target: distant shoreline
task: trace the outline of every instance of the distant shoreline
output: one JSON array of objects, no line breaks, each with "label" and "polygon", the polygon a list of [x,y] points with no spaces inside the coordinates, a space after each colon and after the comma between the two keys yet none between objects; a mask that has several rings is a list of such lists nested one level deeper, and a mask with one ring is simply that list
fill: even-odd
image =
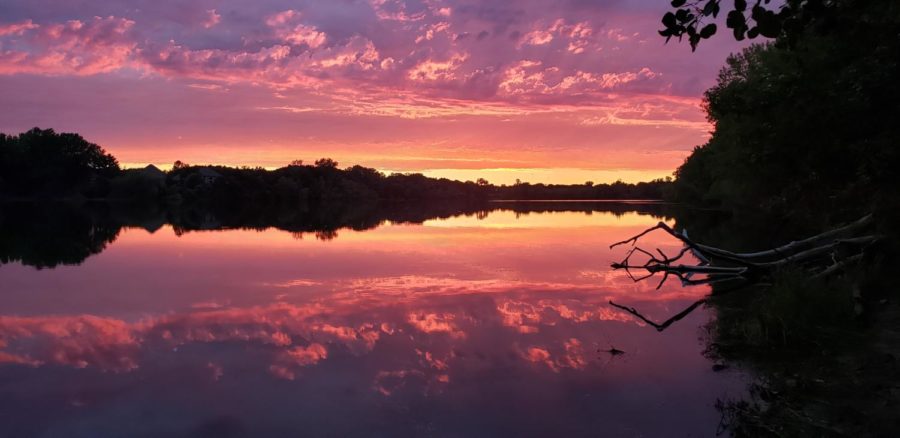
[{"label": "distant shoreline", "polygon": [[570,202],[574,203],[579,202],[614,203],[656,204],[671,204],[663,199],[619,199],[609,198],[599,199],[587,198],[585,199],[489,199],[488,202],[504,203],[523,202],[532,202],[536,203],[541,202]]}]

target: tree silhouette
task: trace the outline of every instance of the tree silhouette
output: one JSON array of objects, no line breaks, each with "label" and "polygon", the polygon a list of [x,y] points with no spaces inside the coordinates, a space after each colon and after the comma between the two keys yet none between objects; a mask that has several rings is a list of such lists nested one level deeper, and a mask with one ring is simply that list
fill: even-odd
[{"label": "tree silhouette", "polygon": [[338,162],[330,158],[320,158],[315,161],[315,166],[321,168],[337,168],[338,166]]},{"label": "tree silhouette", "polygon": [[[154,167],[120,171],[114,158],[99,147],[74,134],[57,134],[51,130],[34,130],[17,136],[0,135],[0,197],[67,197],[80,194],[93,198],[111,198],[134,201],[146,204],[158,202],[181,207],[203,205],[228,210],[254,209],[275,204],[293,206],[308,202],[360,200],[411,201],[441,200],[532,199],[660,199],[667,183],[662,180],[635,184],[607,184],[585,185],[529,184],[516,180],[516,186],[494,186],[485,178],[464,182],[441,178],[430,178],[420,174],[396,174],[386,175],[378,170],[357,165],[339,170],[337,161],[330,158],[317,159],[314,166],[303,165],[300,159],[280,169],[268,170],[258,167],[192,166],[182,161],[175,161],[170,172],[164,174]],[[80,171],[66,173],[68,168]]]},{"label": "tree silhouette", "polygon": [[115,158],[97,145],[87,141],[78,134],[66,133],[59,134],[51,129],[34,128],[17,136],[0,135],[0,172],[3,176],[2,190],[20,195],[51,193],[70,193],[80,191],[96,191],[103,186],[103,182],[117,175],[120,171],[119,164]]},{"label": "tree silhouette", "polygon": [[810,223],[829,221],[823,216],[829,212],[859,215],[873,210],[890,212],[898,201],[897,169],[900,164],[900,152],[896,146],[900,135],[895,111],[890,110],[900,98],[898,51],[900,40],[886,37],[900,33],[900,4],[892,0],[840,1],[831,17],[834,29],[824,33],[812,28],[805,30],[791,46],[776,44],[755,45],[729,58],[715,85],[704,94],[708,118],[715,128],[709,141],[695,150],[678,170],[675,194],[680,202],[714,204],[734,209],[754,209],[801,218]]},{"label": "tree silhouette", "polygon": [[[819,19],[840,8],[839,3],[853,3],[848,1],[808,0],[788,0],[776,8],[769,0],[759,0],[749,2],[745,0],[733,0],[730,7],[727,11],[725,25],[731,30],[735,40],[754,39],[760,36],[768,38],[777,38],[782,37],[786,40],[793,40],[798,33],[812,22]],[[717,33],[717,24],[713,22],[727,6],[723,0],[672,0],[670,4],[673,9],[663,16],[662,23],[665,28],[659,31],[660,35],[666,38],[666,43],[675,36],[680,42],[686,35],[693,52],[695,51],[700,41],[711,37]]]}]

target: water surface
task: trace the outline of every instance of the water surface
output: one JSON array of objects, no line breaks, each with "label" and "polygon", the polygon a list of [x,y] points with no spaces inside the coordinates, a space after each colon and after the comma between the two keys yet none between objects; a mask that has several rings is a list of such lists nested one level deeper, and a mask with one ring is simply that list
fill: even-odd
[{"label": "water surface", "polygon": [[[188,229],[175,225],[111,228],[91,222],[83,228],[97,242],[89,251],[57,251],[68,258],[49,262],[26,237],[36,231],[4,230],[4,235],[26,240],[4,246],[27,254],[4,254],[0,283],[0,436],[709,436],[715,433],[720,414],[714,407],[716,399],[739,396],[742,385],[733,373],[714,372],[703,354],[702,327],[712,316],[702,309],[661,334],[607,304],[609,300],[641,308],[650,317],[662,321],[706,293],[706,289],[632,282],[624,273],[609,270],[609,262],[622,258],[622,250],[609,251],[608,245],[638,232],[661,219],[653,209],[592,206],[516,209],[507,206],[402,223],[378,220],[363,227],[299,231],[277,229]],[[674,253],[679,245],[663,235],[651,235],[643,244]],[[48,247],[74,240],[33,236]],[[612,347],[626,352],[616,357],[601,351]]]}]

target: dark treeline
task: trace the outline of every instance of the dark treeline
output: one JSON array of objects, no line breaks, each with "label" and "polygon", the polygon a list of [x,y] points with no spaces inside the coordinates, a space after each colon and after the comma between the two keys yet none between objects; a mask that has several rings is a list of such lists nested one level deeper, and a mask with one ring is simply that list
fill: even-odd
[{"label": "dark treeline", "polygon": [[[735,436],[894,436],[900,428],[897,412],[900,345],[898,319],[900,298],[894,279],[898,256],[898,220],[900,216],[900,115],[897,109],[900,91],[900,3],[895,0],[790,0],[770,3],[715,0],[697,2],[671,1],[674,10],[663,19],[663,37],[687,37],[692,46],[716,33],[714,17],[721,9],[735,38],[774,37],[769,43],[754,45],[729,58],[716,83],[705,95],[707,115],[714,128],[708,143],[698,146],[677,171],[670,200],[720,209],[726,217],[704,216],[684,209],[676,222],[679,229],[687,228],[695,241],[730,250],[759,251],[825,231],[872,213],[876,226],[865,231],[881,239],[862,249],[857,260],[826,278],[813,278],[800,263],[776,271],[768,281],[738,293],[723,295],[728,286],[714,286],[712,304],[718,316],[709,326],[709,353],[717,359],[735,362],[760,374],[745,399],[722,404],[723,422]],[[831,253],[840,258],[846,247]]]},{"label": "dark treeline", "polygon": [[36,128],[16,136],[0,133],[0,196],[11,197],[26,197],[41,196],[52,197],[78,194],[88,197],[103,197],[108,195],[110,181],[120,175],[121,171],[117,160],[97,145],[87,142],[78,134],[63,133],[59,134],[51,130],[43,130]]},{"label": "dark treeline", "polygon": [[158,202],[168,205],[197,204],[239,207],[296,204],[301,202],[378,200],[392,201],[518,199],[661,199],[670,182],[662,180],[635,184],[619,182],[608,184],[553,185],[521,183],[510,186],[496,186],[483,179],[463,182],[446,179],[430,178],[420,174],[385,174],[376,170],[358,165],[341,169],[333,159],[323,158],[310,165],[297,161],[273,171],[260,168],[213,166],[193,166],[177,161],[170,172],[164,172],[152,165],[142,169],[121,169],[116,159],[98,146],[77,135],[36,128],[15,136],[0,134],[0,198],[25,199],[54,199],[75,198],[129,200],[144,202]]},{"label": "dark treeline", "polygon": [[[752,46],[728,59],[718,78],[718,83],[704,94],[708,117],[715,127],[707,144],[698,146],[676,173],[673,198],[680,202],[720,207],[738,212],[760,211],[797,223],[823,227],[873,211],[895,217],[900,196],[900,114],[896,108],[900,95],[900,4],[892,0],[843,0],[824,2],[792,2],[780,13],[786,25],[774,42]],[[758,22],[767,16],[756,5],[751,13]],[[798,19],[806,24],[797,28]]]},{"label": "dark treeline", "polygon": [[441,203],[331,202],[317,204],[301,203],[291,206],[270,205],[265,208],[228,208],[224,206],[193,205],[176,208],[164,208],[152,203],[91,202],[80,204],[64,202],[8,202],[0,207],[0,265],[15,262],[38,268],[51,268],[61,265],[76,265],[93,255],[100,253],[116,240],[124,227],[141,228],[153,233],[169,223],[177,234],[214,230],[245,229],[263,230],[272,228],[288,232],[299,239],[333,240],[344,230],[370,230],[387,223],[420,224],[428,220],[470,215],[484,220],[494,211],[512,211],[519,215],[564,211],[585,213],[608,212],[617,215],[628,213],[665,217],[669,214],[667,205],[620,202],[487,202],[450,201]]},{"label": "dark treeline", "polygon": [[489,186],[488,195],[491,199],[522,200],[573,200],[602,199],[629,200],[660,200],[666,197],[672,184],[671,179],[667,178],[633,184],[626,183],[619,181],[609,184],[605,183],[597,184],[589,182],[579,185],[540,184],[520,183],[510,186]]}]

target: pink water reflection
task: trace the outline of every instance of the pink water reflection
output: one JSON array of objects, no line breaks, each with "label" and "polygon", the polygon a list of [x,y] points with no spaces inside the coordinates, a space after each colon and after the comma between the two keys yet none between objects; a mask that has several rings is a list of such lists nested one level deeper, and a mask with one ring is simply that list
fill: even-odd
[{"label": "pink water reflection", "polygon": [[[365,232],[344,231],[334,240],[300,239],[278,230],[174,233],[168,226],[152,234],[136,229],[127,229],[109,249],[79,266],[40,271],[12,264],[0,269],[0,308],[0,388],[19,395],[0,403],[39,404],[37,394],[24,388],[50,376],[68,384],[40,390],[59,402],[48,409],[80,408],[79,416],[64,415],[46,427],[68,427],[85,415],[104,425],[117,404],[174,412],[180,423],[163,426],[158,432],[174,431],[216,415],[228,415],[252,431],[295,430],[298,414],[325,435],[338,430],[353,434],[367,431],[337,427],[342,415],[359,415],[361,424],[382,424],[388,408],[430,405],[435,411],[410,413],[405,420],[379,429],[386,435],[413,433],[426,422],[445,435],[487,431],[565,431],[585,435],[606,421],[619,430],[652,434],[670,427],[711,432],[715,428],[714,399],[738,387],[732,377],[713,373],[702,355],[697,329],[710,317],[701,310],[662,335],[606,304],[610,300],[642,307],[651,318],[664,319],[707,292],[701,288],[635,283],[623,273],[609,270],[609,262],[620,259],[622,250],[610,251],[608,245],[657,221],[649,216],[570,212],[517,216],[511,212],[494,212],[482,219],[463,217],[412,225],[387,225]],[[504,404],[540,414],[548,430],[496,411]],[[283,403],[304,404],[312,397],[325,403],[305,414],[285,413]],[[673,253],[679,245],[663,236],[650,236],[646,242]],[[660,419],[649,425],[640,420],[651,405]],[[237,409],[248,396],[268,406]],[[598,351],[614,346],[628,353],[613,358]],[[163,397],[153,387],[170,388]],[[205,402],[203,409],[186,403]]]}]

